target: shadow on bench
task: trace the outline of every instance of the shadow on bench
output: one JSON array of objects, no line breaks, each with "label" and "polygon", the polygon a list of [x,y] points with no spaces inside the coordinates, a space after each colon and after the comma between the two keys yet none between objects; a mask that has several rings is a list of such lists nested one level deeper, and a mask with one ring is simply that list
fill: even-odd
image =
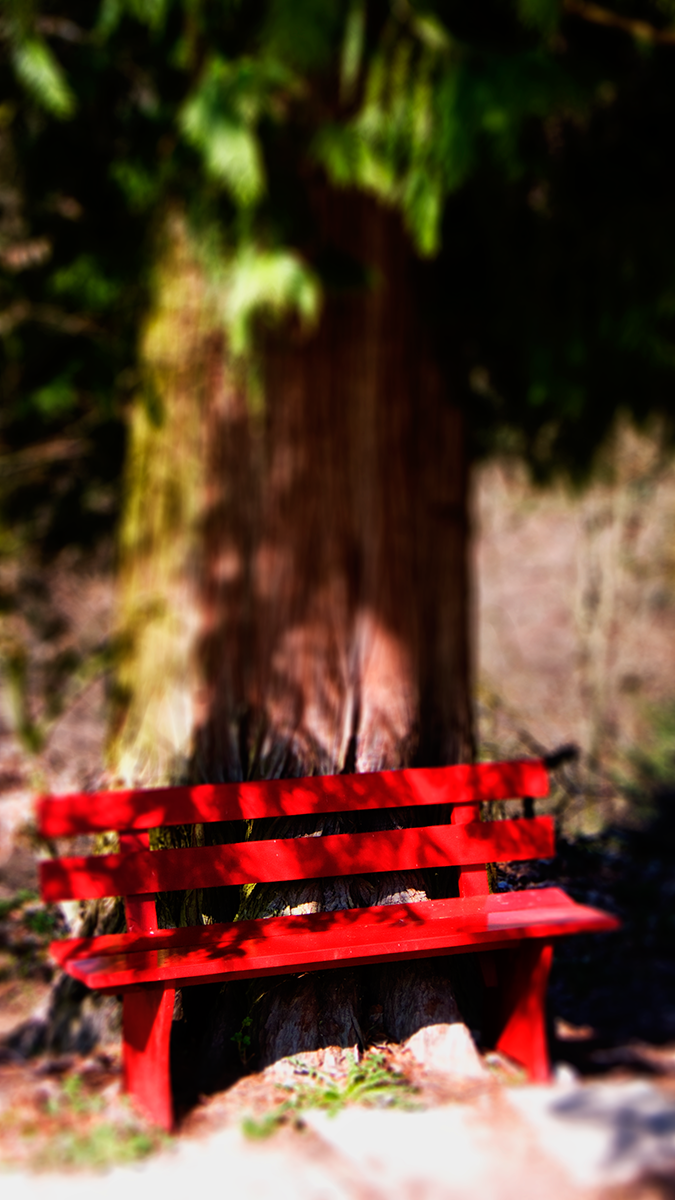
[{"label": "shadow on bench", "polygon": [[[484,980],[492,994],[492,1039],[496,1048],[525,1067],[531,1080],[544,1081],[550,1076],[545,1026],[545,996],[554,938],[572,933],[609,931],[619,926],[614,916],[577,903],[556,887],[490,894],[487,863],[554,857],[554,821],[549,817],[481,821],[481,802],[547,795],[549,775],[543,760],[521,761],[275,781],[136,790],[42,798],[38,803],[39,830],[48,839],[114,830],[119,832],[120,853],[42,861],[41,885],[44,901],[125,896],[127,933],[53,942],[51,956],[69,974],[93,989],[124,996],[123,1036],[124,1086],[140,1108],[157,1124],[169,1130],[174,1122],[168,1050],[176,989],[198,984],[472,952],[479,954]],[[445,867],[458,869],[459,894],[456,898],[173,929],[157,929],[155,893],[199,888]],[[282,839],[180,849],[150,849],[150,830],[166,826],[293,815],[452,805],[450,823],[376,832]]]}]

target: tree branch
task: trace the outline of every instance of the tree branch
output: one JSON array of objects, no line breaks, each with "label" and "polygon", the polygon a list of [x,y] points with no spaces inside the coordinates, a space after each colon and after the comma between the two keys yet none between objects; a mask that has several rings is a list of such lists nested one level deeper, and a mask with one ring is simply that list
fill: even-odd
[{"label": "tree branch", "polygon": [[638,40],[652,44],[668,44],[675,45],[675,29],[659,30],[648,22],[637,19],[623,17],[601,6],[586,0],[563,0],[563,6],[566,11],[571,14],[593,23],[620,29]]},{"label": "tree branch", "polygon": [[0,312],[0,337],[6,336],[22,323],[32,321],[50,326],[63,333],[75,336],[88,333],[95,334],[101,333],[102,329],[89,317],[83,314],[69,313],[50,305],[33,305],[25,300],[18,300]]}]

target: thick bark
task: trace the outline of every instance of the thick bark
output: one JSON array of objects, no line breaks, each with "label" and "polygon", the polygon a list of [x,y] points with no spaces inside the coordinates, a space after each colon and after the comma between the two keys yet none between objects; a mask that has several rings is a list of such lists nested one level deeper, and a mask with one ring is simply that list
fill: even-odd
[{"label": "thick bark", "polygon": [[[268,340],[266,367],[266,411],[259,510],[255,512],[249,585],[251,619],[238,637],[236,620],[221,625],[221,662],[237,662],[241,643],[254,650],[248,708],[259,742],[244,748],[239,767],[266,774],[377,770],[415,762],[440,763],[469,758],[472,751],[468,660],[465,472],[461,417],[444,392],[443,374],[418,315],[415,268],[397,216],[361,197],[320,192],[314,202],[323,253],[353,274],[371,274],[370,285],[329,294],[320,327],[313,337],[287,331]],[[361,1037],[362,986],[358,972],[331,972],[294,979],[254,992],[252,1010],[263,1064],[303,1048],[354,1045]],[[254,917],[425,899],[431,882],[416,874],[260,886],[245,894],[238,916]],[[389,1033],[417,1025],[424,1007],[458,1017],[448,980],[433,967],[417,966],[395,990],[397,1021],[388,1020]],[[369,817],[255,823],[251,837],[306,835],[418,822],[421,815],[403,812]],[[226,690],[221,688],[206,724],[212,741],[227,727]],[[217,529],[231,555],[228,525],[219,521]],[[212,669],[214,643],[210,641],[205,669]]]},{"label": "thick bark", "polygon": [[258,1031],[258,1064],[262,1069],[286,1057],[309,1054],[322,1060],[324,1050],[350,1049],[363,1043],[363,990],[359,972],[354,970],[338,970],[306,975],[273,985],[260,996],[256,1023]]},{"label": "thick bark", "polygon": [[265,482],[263,523],[253,579],[259,631],[258,690],[267,720],[266,751],[284,742],[302,770],[377,769],[415,760],[454,761],[471,753],[467,647],[466,485],[460,413],[450,405],[419,311],[413,258],[397,217],[362,196],[321,192],[316,205],[326,253],[371,272],[370,286],[329,295],[319,331],[311,338],[280,336],[270,341],[267,359],[268,465]]},{"label": "thick bark", "polygon": [[[111,749],[110,778],[151,785],[178,779],[211,780],[364,770],[465,760],[472,754],[469,672],[466,482],[461,417],[446,395],[445,375],[420,314],[418,273],[398,218],[365,197],[319,190],[313,195],[317,259],[331,261],[350,285],[328,291],[320,326],[312,335],[288,328],[267,338],[264,415],[252,406],[230,363],[184,228],[175,217],[169,222],[158,268],[156,300],[142,343],[148,405],[133,418],[121,568],[121,608],[128,655],[121,677],[124,704]],[[445,974],[421,965],[381,974],[332,971],[272,982],[247,994],[261,1064],[295,1052],[352,1046],[365,1040],[372,1006],[383,1014],[390,1037],[415,1028],[429,1011],[456,1020],[456,1006]],[[196,921],[291,912],[418,900],[447,888],[447,880],[409,873],[264,887],[189,896],[180,912],[169,902],[164,919]],[[203,1087],[216,1079],[233,1046],[227,1014],[237,1002],[230,987],[218,998],[183,997],[186,1016],[205,1028]],[[420,822],[423,815],[401,812],[254,824],[249,836],[297,835]],[[244,836],[241,828],[223,827],[171,832],[171,837],[227,841]]]}]

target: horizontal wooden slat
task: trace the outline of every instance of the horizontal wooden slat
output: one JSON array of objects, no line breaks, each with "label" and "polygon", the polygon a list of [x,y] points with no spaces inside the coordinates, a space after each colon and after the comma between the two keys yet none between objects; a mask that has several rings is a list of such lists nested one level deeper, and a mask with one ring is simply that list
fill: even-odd
[{"label": "horizontal wooden slat", "polygon": [[494,915],[497,920],[509,919],[508,914],[550,907],[576,909],[577,903],[560,888],[538,888],[470,897],[345,909],[316,913],[304,913],[270,918],[173,928],[147,932],[127,932],[54,941],[49,948],[52,956],[62,966],[71,958],[152,949],[202,945],[225,951],[242,939],[263,942],[282,935],[304,938],[309,934],[339,927],[347,929],[357,923],[378,925],[403,918],[407,924],[423,919],[427,925],[432,921],[452,917],[460,921],[466,917],[473,920],[484,916],[488,924]]},{"label": "horizontal wooden slat", "polygon": [[540,797],[548,794],[548,774],[541,760],[519,760],[505,763],[485,763],[447,767],[242,783],[147,789],[41,797],[37,803],[38,826],[44,837],[54,838],[87,832],[148,829],[163,826],[293,815],[425,805],[462,804],[524,796]]},{"label": "horizontal wooden slat", "polygon": [[92,898],[229,885],[415,869],[550,857],[554,855],[554,829],[551,817],[435,826],[368,833],[247,842],[218,846],[136,852],[130,854],[44,860],[40,865],[42,896],[48,902],[71,898]]},{"label": "horizontal wooden slat", "polygon": [[136,935],[116,935],[53,945],[53,952],[68,972],[91,987],[114,989],[163,980],[187,984],[205,979],[221,980],[353,964],[429,956],[505,946],[524,937],[550,938],[572,933],[609,931],[618,927],[618,921],[611,915],[577,904],[556,888],[464,899],[446,900],[234,923],[189,930],[162,931],[153,938]]}]

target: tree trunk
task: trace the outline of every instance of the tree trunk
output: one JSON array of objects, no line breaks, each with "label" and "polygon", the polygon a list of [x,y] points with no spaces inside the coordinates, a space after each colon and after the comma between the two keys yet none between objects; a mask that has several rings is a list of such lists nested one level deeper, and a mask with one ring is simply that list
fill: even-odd
[{"label": "tree trunk", "polygon": [[[313,336],[287,331],[268,338],[266,360],[266,422],[258,452],[259,474],[243,494],[261,496],[251,522],[238,515],[233,527],[249,531],[250,559],[227,521],[215,521],[211,563],[230,563],[230,601],[213,605],[214,585],[209,590],[209,629],[219,613],[218,637],[205,640],[204,672],[227,672],[227,686],[216,686],[199,735],[199,746],[216,745],[237,722],[236,690],[231,687],[234,663],[250,721],[247,731],[239,724],[237,775],[320,774],[467,760],[473,751],[469,690],[466,479],[461,416],[446,396],[442,370],[418,314],[417,278],[409,247],[396,216],[361,196],[320,192],[314,202],[322,255],[355,284],[328,293],[320,328]],[[293,1052],[360,1042],[370,997],[364,993],[362,972],[330,972],[252,989],[250,997],[261,1066]],[[410,871],[400,875],[325,880],[294,885],[261,885],[245,893],[238,916],[256,917],[423,899],[443,891],[440,872],[432,881]],[[383,828],[422,821],[419,812],[257,822],[250,837],[332,833],[348,828]],[[412,988],[400,987],[397,1029],[413,1024],[421,1010]],[[232,619],[234,582],[249,598],[235,606],[243,625]],[[427,991],[439,990],[438,972],[428,969]],[[241,666],[241,646],[247,647],[248,678]],[[230,455],[240,473],[246,454]]]},{"label": "tree trunk", "polygon": [[[397,216],[363,196],[319,189],[313,195],[314,243],[307,249],[337,282],[327,286],[324,312],[316,333],[287,328],[266,337],[263,412],[253,405],[231,362],[183,223],[172,215],[160,247],[154,302],[141,345],[146,403],[134,411],[121,548],[121,617],[127,656],[120,678],[120,709],[111,746],[110,781],[140,784],[360,771],[467,760],[473,751],[469,680],[466,472],[461,414],[446,395],[445,372],[421,313],[419,272]],[[373,1008],[386,1019],[383,1034],[409,1034],[432,1013],[457,1014],[446,974],[420,964],[400,974],[339,970],[271,981],[268,987],[211,989],[186,989],[182,1010],[202,1032],[203,1082],[214,1082],[232,1050],[239,1020],[249,1011],[260,1066],[292,1053],[366,1042]],[[449,872],[397,874],[193,894],[178,909],[168,896],[160,912],[162,922],[195,921],[410,901],[449,893]],[[253,838],[421,823],[423,813],[404,811],[253,824]],[[164,841],[240,839],[245,830],[227,826],[165,831]]]},{"label": "tree trunk", "polygon": [[409,246],[397,216],[359,195],[322,192],[316,202],[325,255],[356,265],[369,284],[329,294],[319,332],[312,337],[280,335],[270,340],[267,357],[267,467],[263,484],[263,514],[253,580],[258,637],[257,698],[267,720],[263,757],[283,744],[301,771],[374,770],[414,761],[452,762],[469,757],[472,750],[467,623],[468,602],[466,480],[461,414],[450,403],[428,333],[419,318],[418,282]]}]

